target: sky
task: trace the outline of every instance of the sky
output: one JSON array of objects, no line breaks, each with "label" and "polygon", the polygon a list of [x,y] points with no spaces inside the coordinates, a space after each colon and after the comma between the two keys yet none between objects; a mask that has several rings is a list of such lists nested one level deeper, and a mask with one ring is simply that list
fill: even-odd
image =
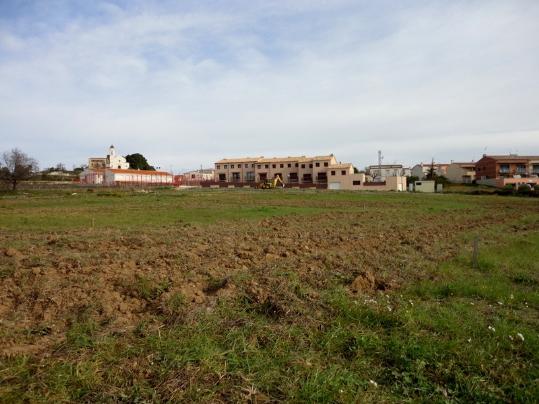
[{"label": "sky", "polygon": [[18,148],[37,159],[43,168],[62,163],[69,167],[85,164],[88,157],[104,156],[112,143],[120,154],[142,153],[152,165],[176,172],[213,164],[217,159],[250,156],[283,156],[335,154],[338,161],[351,162],[360,168],[377,163],[377,151],[382,150],[385,163],[449,162],[478,160],[484,154],[539,154],[539,0],[434,1],[295,0],[62,1],[0,0],[0,152]]}]

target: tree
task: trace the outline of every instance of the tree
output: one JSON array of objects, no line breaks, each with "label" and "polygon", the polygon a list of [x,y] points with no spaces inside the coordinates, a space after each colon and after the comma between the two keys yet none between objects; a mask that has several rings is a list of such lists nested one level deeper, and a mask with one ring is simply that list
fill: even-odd
[{"label": "tree", "polygon": [[150,166],[146,159],[143,155],[139,153],[134,153],[136,154],[132,154],[125,156],[126,160],[129,164],[131,169],[150,170],[154,171],[156,169],[152,166]]},{"label": "tree", "polygon": [[29,179],[38,169],[38,165],[36,160],[30,157],[18,149],[15,148],[8,152],[3,153],[2,160],[0,163],[0,180],[12,186],[12,190],[16,190],[17,184],[21,181]]}]

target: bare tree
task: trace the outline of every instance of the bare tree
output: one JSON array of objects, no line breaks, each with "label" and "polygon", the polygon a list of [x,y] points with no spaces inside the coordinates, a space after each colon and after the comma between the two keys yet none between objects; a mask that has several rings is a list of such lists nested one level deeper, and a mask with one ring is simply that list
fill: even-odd
[{"label": "bare tree", "polygon": [[17,185],[20,181],[29,179],[33,173],[35,173],[38,169],[38,165],[36,160],[30,157],[18,149],[13,149],[9,152],[3,153],[2,159],[0,162],[0,180],[12,186],[12,190],[16,190]]}]

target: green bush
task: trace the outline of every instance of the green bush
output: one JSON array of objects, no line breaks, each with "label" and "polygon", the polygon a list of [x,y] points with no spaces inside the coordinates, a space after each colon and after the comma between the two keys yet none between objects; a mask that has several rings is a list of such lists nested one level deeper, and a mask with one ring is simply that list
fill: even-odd
[{"label": "green bush", "polygon": [[519,185],[516,191],[516,194],[520,196],[528,196],[532,194],[532,191],[530,186],[526,184],[521,184],[523,185]]}]

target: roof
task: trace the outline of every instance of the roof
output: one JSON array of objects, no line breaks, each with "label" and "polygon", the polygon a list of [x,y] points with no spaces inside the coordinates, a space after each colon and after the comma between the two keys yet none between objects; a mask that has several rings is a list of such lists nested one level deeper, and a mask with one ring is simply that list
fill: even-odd
[{"label": "roof", "polygon": [[[434,167],[448,166],[451,164],[447,163],[434,163]],[[420,164],[416,164],[416,166],[427,167],[429,167],[433,164],[431,163],[418,163]]]},{"label": "roof", "polygon": [[475,167],[476,162],[453,162],[449,165],[456,165],[462,167]]},{"label": "roof", "polygon": [[169,173],[162,171],[143,170],[129,169],[106,169],[114,173],[137,174],[148,175],[173,175]]},{"label": "roof", "polygon": [[216,164],[238,163],[255,162],[264,157],[262,156],[258,157],[252,157],[232,158],[228,158],[222,159],[216,162]]},{"label": "roof", "polygon": [[330,160],[335,157],[331,154],[329,155],[315,156],[311,157],[303,156],[294,156],[280,157],[264,158],[263,156],[259,157],[252,158],[248,157],[240,158],[228,158],[219,160],[214,164],[222,164],[245,163],[269,163],[292,162],[306,162],[319,161]]},{"label": "roof", "polygon": [[375,164],[369,166],[369,169],[375,169],[380,167],[383,168],[404,168],[402,164],[383,164],[381,165]]},{"label": "roof", "polygon": [[483,155],[483,158],[489,158],[497,160],[516,161],[538,160],[539,160],[539,155],[531,156],[524,156],[509,154],[511,155]]},{"label": "roof", "polygon": [[328,169],[329,168],[338,168],[336,169],[343,168],[348,168],[353,167],[352,163],[341,163],[339,164],[335,164],[329,165]]}]

